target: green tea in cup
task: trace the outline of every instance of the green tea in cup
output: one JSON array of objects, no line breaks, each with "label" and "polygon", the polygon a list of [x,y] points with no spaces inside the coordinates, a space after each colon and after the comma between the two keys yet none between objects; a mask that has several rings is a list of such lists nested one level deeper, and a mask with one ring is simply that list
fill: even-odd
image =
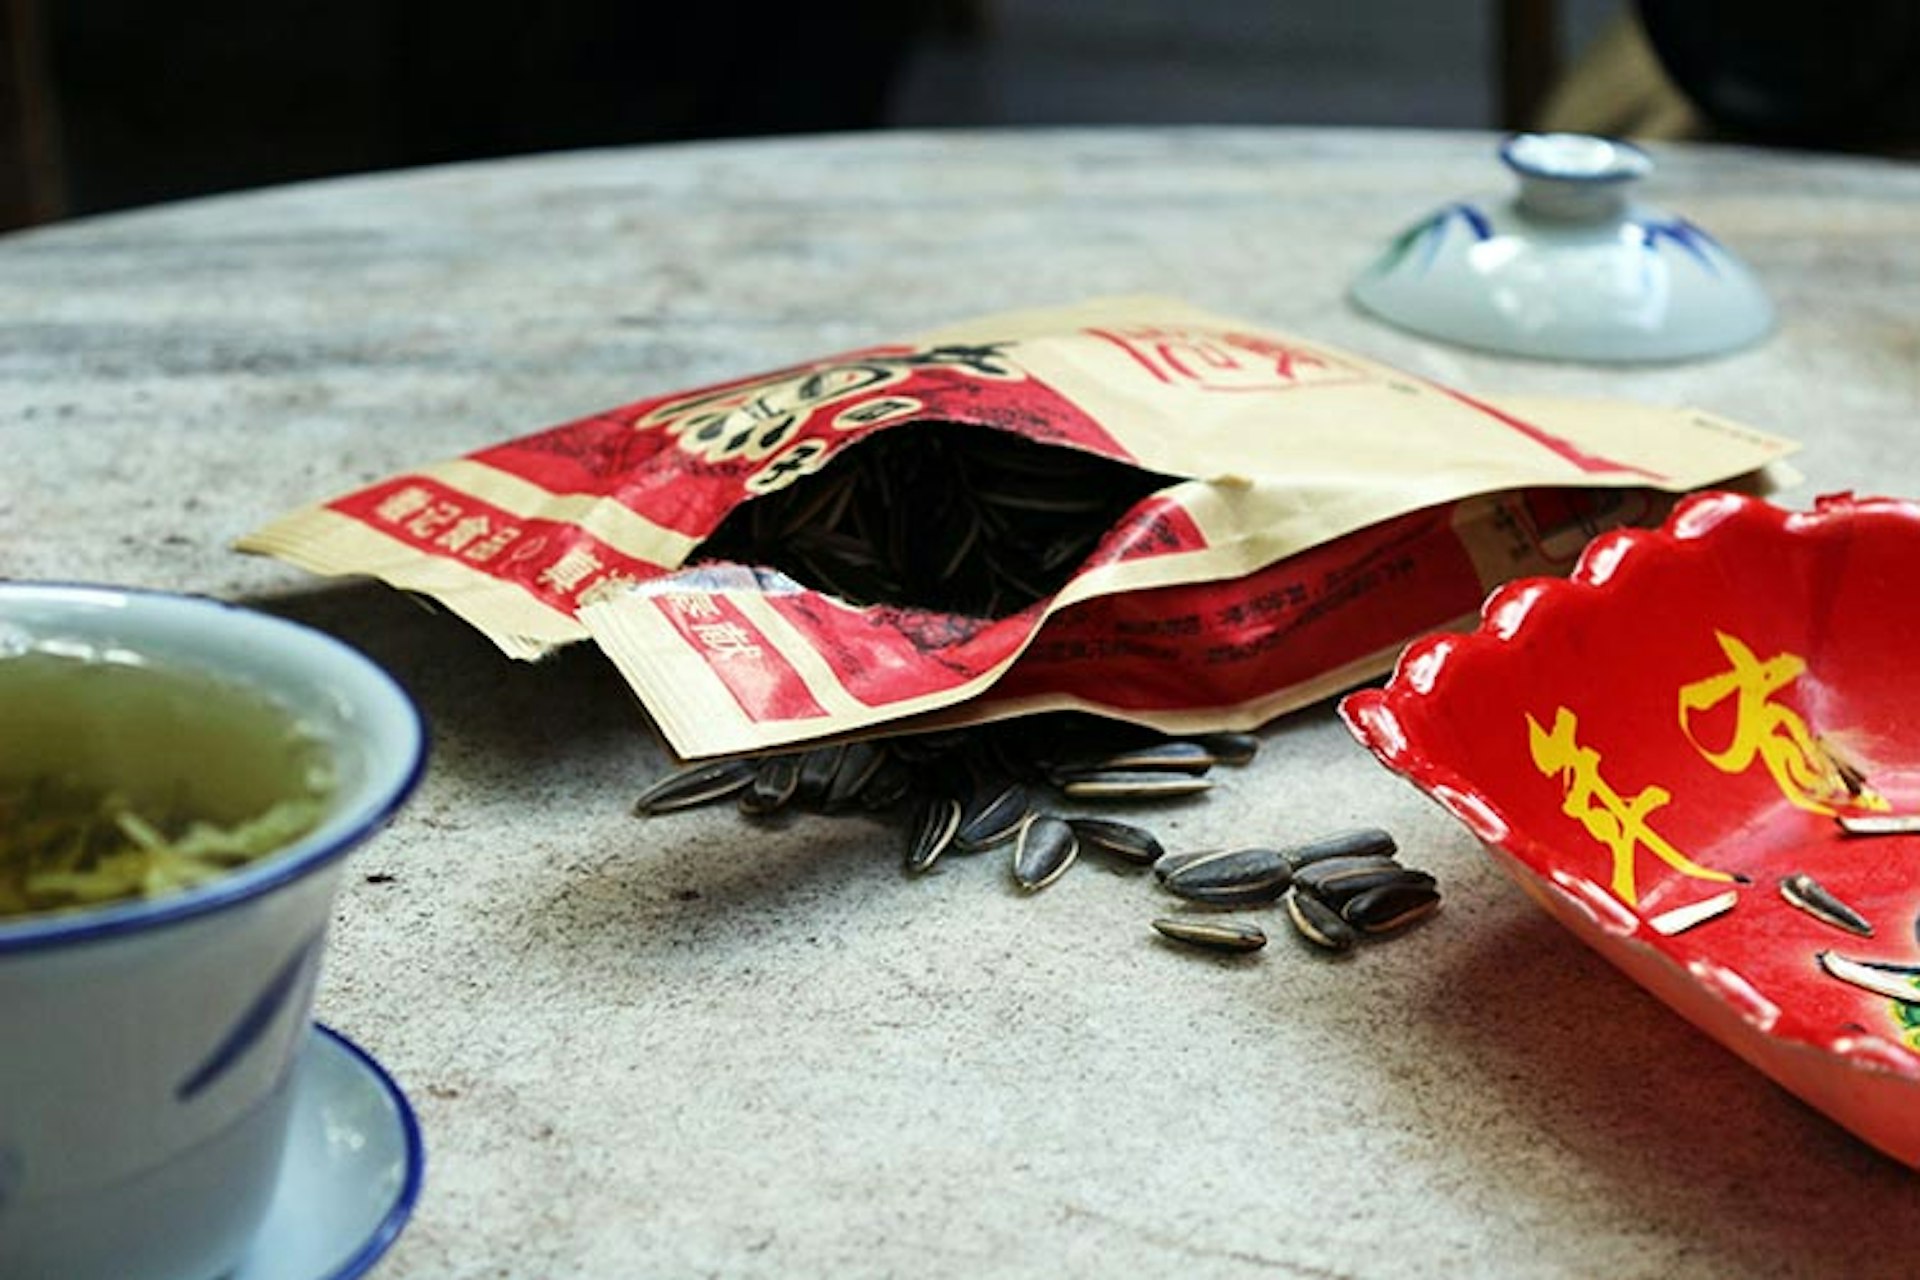
[{"label": "green tea in cup", "polygon": [[0,740],[0,919],[36,912],[68,910],[123,899],[152,897],[192,887],[294,841],[318,824],[333,785],[330,751],[316,728],[260,690],[201,671],[152,663],[127,654],[30,651],[0,658],[0,704],[8,724]]}]

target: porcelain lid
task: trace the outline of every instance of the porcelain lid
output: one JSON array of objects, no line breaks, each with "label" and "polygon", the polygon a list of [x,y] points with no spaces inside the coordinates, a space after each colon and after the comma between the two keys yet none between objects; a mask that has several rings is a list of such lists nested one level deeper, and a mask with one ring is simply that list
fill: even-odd
[{"label": "porcelain lid", "polygon": [[1353,284],[1354,300],[1384,320],[1427,336],[1503,353],[1584,361],[1661,361],[1704,357],[1750,345],[1772,330],[1774,309],[1746,265],[1708,233],[1684,218],[1634,201],[1630,189],[1654,168],[1648,153],[1630,143],[1578,134],[1522,134],[1507,140],[1499,156],[1518,179],[1518,190],[1494,199],[1464,199],[1443,206],[1401,233]]}]

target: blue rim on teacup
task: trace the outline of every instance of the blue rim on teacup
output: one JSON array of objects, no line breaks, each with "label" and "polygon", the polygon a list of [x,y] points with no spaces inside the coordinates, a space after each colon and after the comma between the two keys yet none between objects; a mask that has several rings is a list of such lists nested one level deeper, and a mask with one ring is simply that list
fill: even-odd
[{"label": "blue rim on teacup", "polygon": [[[236,673],[269,693],[285,693],[262,674],[269,653],[286,657],[312,688],[325,688],[345,715],[373,731],[378,759],[388,767],[370,769],[334,800],[327,816],[310,832],[266,856],[199,886],[166,895],[0,921],[0,956],[66,946],[111,936],[161,928],[247,903],[328,866],[377,833],[407,800],[424,774],[428,733],[417,706],[390,674],[353,646],[312,627],[247,606],[205,596],[94,584],[0,581],[0,649],[9,626],[55,628],[60,618],[132,617],[131,610],[145,614],[138,626],[124,629],[124,643],[135,650],[157,647],[207,670],[188,638],[194,627],[214,622],[238,641],[255,642],[258,670]],[[171,644],[155,640],[159,634],[172,635]],[[76,621],[69,629],[89,631]]]}]

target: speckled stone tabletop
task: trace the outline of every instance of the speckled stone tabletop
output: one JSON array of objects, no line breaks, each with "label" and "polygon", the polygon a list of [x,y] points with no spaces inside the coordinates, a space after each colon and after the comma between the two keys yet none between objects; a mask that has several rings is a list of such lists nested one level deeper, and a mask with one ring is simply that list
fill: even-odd
[{"label": "speckled stone tabletop", "polygon": [[580,646],[537,666],[511,663],[465,625],[375,584],[327,581],[229,549],[235,537],[304,502],[596,409],[999,310],[1130,291],[1160,293],[1359,351],[1470,390],[1593,395],[1692,405],[1805,441],[1790,506],[1835,489],[1920,495],[1920,168],[1870,159],[1662,146],[1645,195],[1705,226],[1747,259],[1780,306],[1781,330],[1758,349],[1705,363],[1609,369],[1473,355],[1384,329],[1345,302],[1346,283],[1395,230],[1444,200],[1505,185],[1487,135],[1226,129],[848,135],[593,152],[317,183],[78,222],[0,238],[0,574],[170,587],[254,601],[333,630],[376,656],[414,692],[432,725],[436,754],[418,799],[353,865],[331,938],[318,1013],[385,1063],[416,1105],[429,1150],[425,1192],[380,1277],[1168,1275],[1330,1277],[1911,1275],[1920,1182],[1687,1025],[1552,923],[1494,868],[1464,829],[1369,759],[1323,705],[1269,725],[1256,763],[1151,820],[1169,844],[1292,839],[1355,823],[1385,824],[1447,890],[1446,910],[1406,935],[1333,961],[1277,929],[1266,951],[1231,961],[1175,950],[1147,928],[1163,899],[1142,876],[1086,863],[1040,895],[1021,894],[994,853],[904,876],[895,831],[870,820],[811,818],[751,829],[728,809],[637,821],[628,807],[663,755],[608,661]]}]

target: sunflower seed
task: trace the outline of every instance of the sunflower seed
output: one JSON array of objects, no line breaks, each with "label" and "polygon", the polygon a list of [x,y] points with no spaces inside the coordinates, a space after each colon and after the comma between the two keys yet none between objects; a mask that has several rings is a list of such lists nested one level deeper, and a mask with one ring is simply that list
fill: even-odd
[{"label": "sunflower seed", "polygon": [[873,434],[814,472],[779,491],[737,506],[696,551],[694,559],[765,565],[856,604],[893,604],[971,616],[1003,616],[1057,591],[1098,542],[1136,502],[1171,482],[1169,478],[1111,459],[968,424],[928,420]]},{"label": "sunflower seed", "polygon": [[1144,773],[1168,773],[1198,776],[1207,773],[1217,761],[1209,750],[1197,742],[1176,739],[1090,758],[1059,763],[1050,770],[1051,777],[1061,785],[1080,779],[1109,774]]},{"label": "sunflower seed", "polygon": [[913,769],[889,752],[888,758],[870,776],[860,789],[857,799],[861,808],[870,811],[890,809],[911,794],[915,781]]},{"label": "sunflower seed", "polygon": [[760,759],[748,788],[740,792],[738,804],[741,811],[752,816],[762,816],[776,812],[788,804],[797,789],[799,774],[799,759],[794,753],[783,753]]},{"label": "sunflower seed", "polygon": [[1781,879],[1778,887],[1782,896],[1790,905],[1830,925],[1864,937],[1873,936],[1873,927],[1859,912],[1835,896],[1807,873],[1794,873]]},{"label": "sunflower seed", "polygon": [[1108,854],[1137,865],[1151,865],[1165,853],[1162,845],[1152,832],[1130,824],[1106,819],[1077,816],[1067,819],[1083,849]]},{"label": "sunflower seed", "polygon": [[639,815],[658,814],[694,806],[730,796],[748,786],[754,779],[758,766],[750,759],[729,758],[697,763],[680,768],[659,779],[645,789],[635,801],[634,812]]},{"label": "sunflower seed", "polygon": [[1397,852],[1397,845],[1391,834],[1382,829],[1370,827],[1336,833],[1307,843],[1288,847],[1284,850],[1297,871],[1304,866],[1332,858],[1368,856],[1391,857]]},{"label": "sunflower seed", "polygon": [[[1398,887],[1407,892],[1437,889],[1437,881],[1428,873],[1408,868],[1389,860],[1386,865],[1374,867],[1358,866],[1349,869],[1329,871],[1320,875],[1307,874],[1300,882],[1302,887],[1337,910],[1344,910],[1347,903],[1360,895],[1381,889]],[[1314,871],[1336,865],[1331,861],[1302,870]]]},{"label": "sunflower seed", "polygon": [[1178,851],[1164,853],[1153,862],[1152,867],[1155,877],[1163,882],[1180,868],[1193,861],[1220,852],[1216,849],[1203,849],[1201,850]]},{"label": "sunflower seed", "polygon": [[817,804],[827,796],[846,750],[844,743],[808,749],[801,754],[799,774],[795,796],[800,803]]},{"label": "sunflower seed", "polygon": [[1033,814],[1023,823],[1017,836],[1013,858],[1013,873],[1020,886],[1029,891],[1037,891],[1053,883],[1072,865],[1078,854],[1078,842],[1071,827],[1064,819],[1049,814]]},{"label": "sunflower seed", "polygon": [[1003,780],[975,788],[974,799],[966,804],[954,842],[961,851],[976,852],[1004,843],[1014,838],[1032,811],[1030,796],[1025,786],[1016,781]]},{"label": "sunflower seed", "polygon": [[1257,754],[1261,745],[1259,737],[1250,733],[1223,731],[1198,735],[1197,740],[1210,751],[1218,762],[1233,766],[1241,766],[1250,762]]},{"label": "sunflower seed", "polygon": [[1294,890],[1285,901],[1290,921],[1301,936],[1318,946],[1335,951],[1347,951],[1357,943],[1359,935],[1337,912],[1313,896]]},{"label": "sunflower seed", "polygon": [[1330,856],[1303,864],[1291,862],[1294,883],[1324,898],[1330,892],[1336,892],[1343,881],[1351,884],[1356,877],[1362,878],[1361,887],[1372,887],[1366,877],[1392,877],[1407,872],[1406,868],[1390,856],[1371,854]]},{"label": "sunflower seed", "polygon": [[1371,887],[1351,897],[1338,910],[1342,919],[1370,935],[1397,931],[1432,913],[1440,906],[1441,896],[1433,885],[1402,879]]},{"label": "sunflower seed", "polygon": [[916,873],[927,871],[951,845],[961,820],[962,808],[960,801],[952,797],[928,796],[921,804],[914,819],[905,860],[906,870]]},{"label": "sunflower seed", "polygon": [[1815,957],[1823,970],[1832,976],[1866,990],[1906,1004],[1920,1004],[1920,970],[1907,966],[1897,966],[1854,960],[1823,949]]},{"label": "sunflower seed", "polygon": [[1205,792],[1213,785],[1207,778],[1179,772],[1105,771],[1077,775],[1061,785],[1060,789],[1067,797],[1081,799],[1154,800],[1177,798]]},{"label": "sunflower seed", "polygon": [[1288,889],[1292,876],[1291,866],[1278,850],[1256,845],[1219,850],[1188,860],[1167,875],[1163,882],[1167,890],[1190,900],[1221,905],[1253,905],[1275,901]]},{"label": "sunflower seed", "polygon": [[1239,920],[1190,916],[1170,916],[1153,919],[1152,926],[1162,935],[1170,939],[1206,948],[1237,952],[1250,952],[1265,947],[1267,935],[1257,925]]},{"label": "sunflower seed", "polygon": [[862,790],[887,759],[886,749],[872,742],[856,741],[846,745],[829,781],[821,804],[829,813],[852,805]]}]

